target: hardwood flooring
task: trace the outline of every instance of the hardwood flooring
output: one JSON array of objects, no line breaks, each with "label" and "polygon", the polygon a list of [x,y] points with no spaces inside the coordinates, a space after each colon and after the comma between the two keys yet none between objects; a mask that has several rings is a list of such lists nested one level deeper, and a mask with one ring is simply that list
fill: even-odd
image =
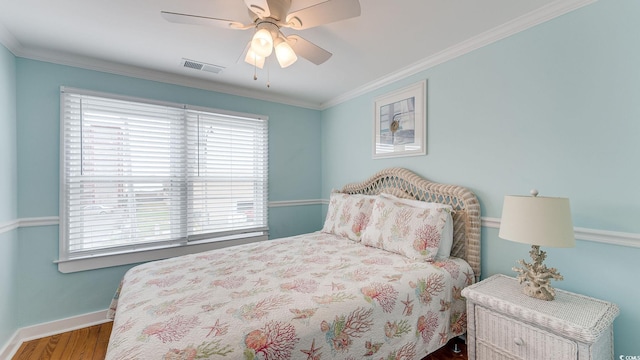
[{"label": "hardwood flooring", "polygon": [[[103,324],[80,329],[30,341],[24,342],[14,356],[12,360],[104,360],[109,338],[112,328],[112,322],[108,322]],[[452,339],[448,344],[436,352],[427,356],[424,360],[467,360],[466,347],[461,339]],[[457,343],[462,352],[457,354],[453,352],[454,343]]]},{"label": "hardwood flooring", "polygon": [[102,324],[54,335],[40,339],[24,342],[12,359],[14,360],[104,360],[109,339],[112,327],[112,321]]}]

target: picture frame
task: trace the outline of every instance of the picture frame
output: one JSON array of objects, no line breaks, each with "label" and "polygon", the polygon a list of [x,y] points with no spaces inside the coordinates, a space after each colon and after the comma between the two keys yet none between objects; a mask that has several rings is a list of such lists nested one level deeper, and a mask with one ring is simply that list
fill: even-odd
[{"label": "picture frame", "polygon": [[393,92],[377,97],[374,102],[375,109],[374,114],[373,139],[373,159],[407,156],[413,156],[426,155],[426,138],[427,134],[426,127],[426,80],[419,82]]}]

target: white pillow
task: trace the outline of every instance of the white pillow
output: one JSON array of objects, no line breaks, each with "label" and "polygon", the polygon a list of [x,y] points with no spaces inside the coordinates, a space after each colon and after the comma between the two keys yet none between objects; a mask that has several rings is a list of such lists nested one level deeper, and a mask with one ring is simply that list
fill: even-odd
[{"label": "white pillow", "polygon": [[426,202],[413,199],[400,198],[390,194],[385,193],[381,193],[380,196],[401,203],[419,208],[443,208],[448,209],[448,214],[442,233],[437,253],[434,260],[440,260],[449,259],[453,243],[453,219],[451,213],[453,211],[451,206],[443,204],[437,203]]}]

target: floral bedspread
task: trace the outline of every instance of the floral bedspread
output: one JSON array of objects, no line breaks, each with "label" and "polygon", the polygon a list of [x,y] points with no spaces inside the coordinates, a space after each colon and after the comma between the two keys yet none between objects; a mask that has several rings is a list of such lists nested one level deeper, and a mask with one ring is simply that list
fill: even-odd
[{"label": "floral bedspread", "polygon": [[148,263],[132,268],[125,276],[112,305],[115,318],[106,359],[352,359],[419,359],[445,344],[450,338],[466,331],[466,308],[460,293],[462,288],[472,283],[474,276],[468,264],[459,258],[433,263],[414,261],[404,257],[329,234],[313,233],[300,236],[245,245]]}]

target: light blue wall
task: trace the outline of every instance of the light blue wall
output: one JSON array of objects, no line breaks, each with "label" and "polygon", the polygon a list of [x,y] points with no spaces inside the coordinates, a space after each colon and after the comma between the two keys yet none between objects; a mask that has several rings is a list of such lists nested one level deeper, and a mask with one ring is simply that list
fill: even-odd
[{"label": "light blue wall", "polygon": [[[322,144],[323,197],[328,198],[330,190],[351,181],[360,181],[381,169],[393,166],[405,167],[435,181],[463,185],[475,191],[480,200],[484,217],[500,218],[504,194],[527,194],[531,188],[538,188],[542,195],[570,197],[575,227],[634,233],[640,233],[640,166],[640,51],[640,3],[636,0],[600,0],[593,4],[383,88],[323,111]],[[565,278],[557,287],[612,301],[620,306],[621,314],[614,323],[616,360],[620,355],[640,355],[640,310],[639,249],[578,240],[575,249],[548,249],[548,264],[559,268]],[[371,160],[373,109],[374,97],[424,79],[428,80],[428,156]],[[498,273],[514,275],[511,268],[518,259],[528,257],[528,247],[500,239],[495,228],[483,228],[482,277]]]},{"label": "light blue wall", "polygon": [[[15,57],[0,44],[0,227],[6,226],[16,220],[17,212],[17,180],[16,115],[16,99],[15,95],[16,83]],[[17,237],[17,230],[10,230],[0,234],[0,295],[0,335],[0,345],[7,341],[15,330],[15,319],[13,315],[15,297],[11,296],[16,290],[14,271]]]},{"label": "light blue wall", "polygon": [[[402,166],[440,182],[455,183],[469,187],[479,195],[484,216],[499,218],[504,194],[524,194],[534,186],[547,196],[570,196],[574,221],[577,227],[640,233],[640,192],[636,191],[640,173],[636,164],[640,154],[640,70],[640,34],[640,3],[635,0],[600,0],[594,4],[381,89],[320,112],[229,95],[17,58],[0,47],[0,224],[20,218],[58,215],[59,85],[268,115],[270,119],[270,201],[328,198],[329,191],[351,181],[358,181],[387,166]],[[0,345],[19,327],[105,309],[120,278],[128,266],[61,275],[52,261],[57,257],[58,226],[29,227],[0,234],[0,292],[9,295],[0,297]],[[558,266],[565,279],[558,287],[617,302],[623,314],[615,321],[616,355],[640,355],[637,326],[640,322],[640,283],[635,275],[640,249],[579,241],[574,249],[549,249],[548,264]],[[428,156],[379,160],[371,160],[371,141],[374,97],[423,79],[428,79]],[[319,229],[323,220],[320,206],[270,208],[271,237],[280,237]],[[498,239],[496,229],[483,228],[483,274],[508,273],[516,260],[527,256],[528,247]]]},{"label": "light blue wall", "polygon": [[0,200],[0,223],[16,219],[17,203],[17,197],[16,168],[17,164],[16,143],[16,59],[7,49],[0,44]]},{"label": "light blue wall", "polygon": [[[318,162],[320,155],[320,111],[307,109],[156,82],[137,79],[25,59],[17,58],[17,94],[18,218],[58,216],[59,160],[59,89],[61,85],[119,94],[249,113],[269,115],[269,201],[303,200],[320,198],[321,180]],[[19,306],[16,312],[18,328],[90,312],[106,309],[122,275],[131,266],[125,266],[68,274],[59,273],[53,261],[58,257],[58,226],[39,226],[35,227],[21,227],[18,231],[16,263],[13,278],[21,285],[13,298]],[[269,223],[271,237],[287,236],[315,230],[321,226],[321,205],[290,207],[278,207],[270,211]]]}]

